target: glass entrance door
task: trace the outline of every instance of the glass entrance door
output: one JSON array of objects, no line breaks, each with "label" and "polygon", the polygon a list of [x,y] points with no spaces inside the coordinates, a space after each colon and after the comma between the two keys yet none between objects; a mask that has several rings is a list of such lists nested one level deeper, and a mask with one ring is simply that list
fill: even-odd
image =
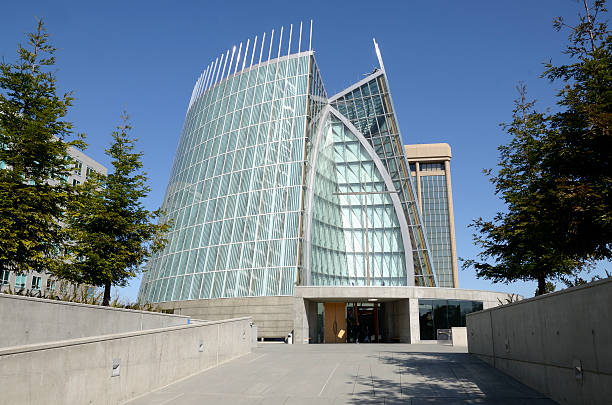
[{"label": "glass entrance door", "polygon": [[347,314],[348,342],[353,343],[377,343],[382,340],[380,322],[380,307],[378,303],[347,303]]}]

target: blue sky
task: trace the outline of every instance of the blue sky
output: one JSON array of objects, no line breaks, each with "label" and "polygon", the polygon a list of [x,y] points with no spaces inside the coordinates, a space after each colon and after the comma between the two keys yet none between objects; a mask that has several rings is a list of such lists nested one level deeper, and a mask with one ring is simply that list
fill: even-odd
[{"label": "blue sky", "polygon": [[[552,19],[562,14],[568,22],[575,21],[581,5],[575,0],[445,1],[311,1],[278,1],[161,1],[99,2],[33,1],[4,3],[0,15],[0,56],[7,61],[14,61],[17,43],[25,41],[25,33],[35,29],[35,16],[42,16],[57,49],[57,74],[60,90],[73,92],[76,99],[69,115],[77,131],[87,133],[87,154],[106,165],[110,162],[103,152],[124,108],[129,112],[153,191],[146,201],[147,208],[156,209],[161,205],[192,87],[202,70],[210,61],[233,45],[274,29],[314,19],[313,44],[328,94],[333,94],[360,79],[378,65],[371,38],[376,37],[381,49],[404,143],[448,142],[453,150],[452,171],[458,255],[469,259],[476,254],[468,225],[474,217],[490,217],[502,207],[481,169],[496,166],[497,146],[509,140],[498,124],[510,120],[518,81],[525,81],[530,96],[538,100],[540,108],[554,107],[554,95],[560,84],[539,79],[545,60],[561,63],[566,59],[562,52],[567,39],[567,32],[558,33],[552,27]],[[460,287],[515,292],[532,297],[536,283],[493,284],[486,280],[476,279],[472,271],[459,271]],[[135,299],[140,279],[121,291],[122,298]],[[607,265],[600,265],[597,274]]]}]

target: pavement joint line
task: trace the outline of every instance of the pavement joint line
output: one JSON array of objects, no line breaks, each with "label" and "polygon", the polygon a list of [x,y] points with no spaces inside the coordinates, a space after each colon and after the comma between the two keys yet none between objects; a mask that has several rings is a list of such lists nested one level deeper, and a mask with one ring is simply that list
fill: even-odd
[{"label": "pavement joint line", "polygon": [[352,394],[354,394],[357,381],[358,377],[359,379],[359,373],[360,365],[358,362],[357,367],[357,371],[355,376],[355,380],[354,381]]},{"label": "pavement joint line", "polygon": [[334,373],[339,366],[340,363],[336,363],[336,365],[332,371],[331,372],[321,390],[318,395],[320,397],[331,378]]},{"label": "pavement joint line", "polygon": [[404,397],[403,396],[402,376],[402,370],[400,365],[401,357],[400,355],[400,359],[399,357],[397,363],[397,368],[399,376],[400,395],[400,398]]},{"label": "pavement joint line", "polygon": [[173,401],[185,395],[185,393],[183,392],[159,404],[159,405],[163,405],[168,404],[172,401]]},{"label": "pavement joint line", "polygon": [[264,354],[262,354],[246,362],[247,364],[250,363],[251,363],[267,355],[266,354],[265,352]]},{"label": "pavement joint line", "polygon": [[265,395],[257,394],[234,393],[220,392],[212,392],[208,391],[204,393],[190,393],[193,395],[201,397],[211,396],[222,397],[231,397],[240,398],[257,399],[261,399],[265,398]]},{"label": "pavement joint line", "polygon": [[370,371],[370,375],[372,386],[372,394],[374,398],[375,396],[375,392],[374,381],[371,367],[371,363],[369,367]]}]

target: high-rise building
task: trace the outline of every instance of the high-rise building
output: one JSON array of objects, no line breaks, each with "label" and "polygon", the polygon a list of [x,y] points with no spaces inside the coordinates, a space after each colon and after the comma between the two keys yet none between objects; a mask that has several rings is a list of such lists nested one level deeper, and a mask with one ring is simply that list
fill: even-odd
[{"label": "high-rise building", "polygon": [[[58,279],[50,273],[46,271],[40,271],[18,272],[5,269],[0,271],[0,292],[9,290],[14,291],[28,291],[33,295],[47,295],[53,291],[57,292],[62,285],[66,288],[73,288],[72,284]],[[70,175],[60,180],[75,186],[84,183],[92,171],[107,175],[107,168],[81,151],[69,146],[67,151],[72,161],[72,170]]]},{"label": "high-rise building", "polygon": [[417,198],[422,215],[439,287],[458,287],[458,273],[451,182],[450,162],[451,158],[451,147],[445,143],[431,144],[405,145],[405,151],[411,173],[415,181]]},{"label": "high-rise building", "polygon": [[[253,316],[262,337],[280,337],[295,328],[297,339],[316,341],[355,340],[360,332],[355,325],[371,323],[368,329],[380,339],[418,340],[418,328],[410,327],[408,312],[417,317],[422,299],[446,297],[439,284],[402,141],[380,52],[375,42],[379,67],[355,84],[337,94],[328,96],[310,42],[311,35],[302,35],[301,28],[257,36],[223,53],[206,67],[194,86],[163,203],[166,219],[174,221],[167,246],[150,260],[142,281],[138,299],[206,320],[248,315]],[[457,291],[452,294],[454,300],[464,298],[464,305],[439,302],[439,326],[465,322],[465,308],[482,307],[483,301],[471,303],[473,295]],[[447,308],[452,306],[455,319],[450,323]],[[346,332],[332,333],[332,323]]]}]

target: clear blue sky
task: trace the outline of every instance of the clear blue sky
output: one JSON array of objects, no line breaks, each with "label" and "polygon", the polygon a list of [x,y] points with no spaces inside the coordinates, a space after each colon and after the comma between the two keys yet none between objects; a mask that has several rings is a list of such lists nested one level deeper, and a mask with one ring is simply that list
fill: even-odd
[{"label": "clear blue sky", "polygon": [[[25,42],[25,33],[35,29],[35,16],[42,16],[57,48],[57,75],[61,91],[73,91],[76,99],[69,116],[79,132],[86,132],[89,146],[85,153],[104,164],[110,163],[103,151],[124,107],[130,113],[139,149],[144,152],[144,163],[151,180],[152,191],[145,204],[151,209],[158,208],[162,202],[172,162],[194,82],[208,62],[233,45],[276,28],[314,19],[313,46],[329,95],[347,87],[378,65],[371,38],[375,36],[381,48],[404,143],[448,142],[453,150],[452,170],[458,256],[468,258],[476,254],[468,224],[477,216],[490,217],[502,207],[481,170],[496,165],[498,145],[509,140],[497,124],[509,120],[518,81],[526,81],[530,95],[540,101],[540,107],[554,106],[554,95],[559,85],[539,79],[545,61],[562,62],[567,33],[552,29],[552,17],[563,15],[570,22],[575,20],[581,4],[574,0],[455,1],[249,1],[111,1],[97,2],[31,1],[5,2],[0,13],[0,57],[14,61],[17,42]],[[495,284],[475,278],[472,271],[459,271],[460,287],[515,292],[532,297],[536,283]],[[139,279],[120,292],[123,297],[136,299]]]}]

